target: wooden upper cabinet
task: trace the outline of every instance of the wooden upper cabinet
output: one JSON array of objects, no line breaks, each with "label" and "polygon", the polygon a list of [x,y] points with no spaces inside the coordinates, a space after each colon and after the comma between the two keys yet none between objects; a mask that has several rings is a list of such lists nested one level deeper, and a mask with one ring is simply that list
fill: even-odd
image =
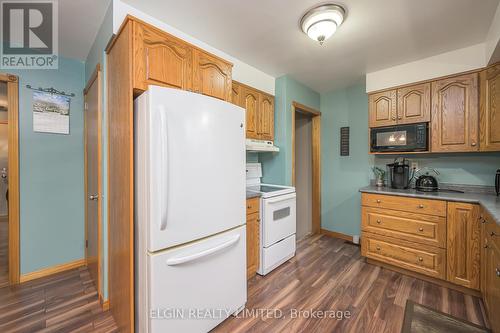
[{"label": "wooden upper cabinet", "polygon": [[398,124],[405,124],[425,122],[430,122],[430,89],[431,91],[430,83],[425,83],[401,88],[397,90],[397,106]]},{"label": "wooden upper cabinet", "polygon": [[396,90],[390,90],[388,91],[371,94],[369,96],[369,127],[375,127],[388,126],[397,124],[397,95]]},{"label": "wooden upper cabinet", "polygon": [[480,209],[478,205],[452,202],[448,202],[447,241],[447,280],[453,283],[461,285],[465,287],[478,290],[480,286],[480,236],[479,213]]},{"label": "wooden upper cabinet", "polygon": [[497,64],[481,72],[480,77],[480,147],[481,151],[500,151],[500,64]]},{"label": "wooden upper cabinet", "polygon": [[225,61],[217,57],[203,51],[196,49],[193,52],[193,66],[194,70],[193,85],[194,91],[206,95],[227,101],[231,101],[232,71],[232,64]]},{"label": "wooden upper cabinet", "polygon": [[478,96],[478,73],[468,74],[444,79],[432,82],[432,121],[431,132],[432,152],[458,152],[479,151],[479,141],[478,134],[479,128],[478,109],[479,105]]},{"label": "wooden upper cabinet", "polygon": [[138,22],[134,22],[134,88],[142,90],[146,90],[149,84],[158,85],[187,90],[191,90],[192,84],[192,47],[181,40],[152,27]]},{"label": "wooden upper cabinet", "polygon": [[252,138],[257,139],[259,138],[258,129],[258,123],[259,101],[259,93],[255,90],[245,86],[241,86],[241,101],[240,106],[246,110],[246,138]]},{"label": "wooden upper cabinet", "polygon": [[266,94],[260,94],[259,102],[258,123],[258,134],[261,139],[266,140],[273,140],[274,136],[274,97],[270,95]]},{"label": "wooden upper cabinet", "polygon": [[231,103],[236,105],[240,106],[241,92],[241,87],[236,81],[232,81],[231,96]]}]

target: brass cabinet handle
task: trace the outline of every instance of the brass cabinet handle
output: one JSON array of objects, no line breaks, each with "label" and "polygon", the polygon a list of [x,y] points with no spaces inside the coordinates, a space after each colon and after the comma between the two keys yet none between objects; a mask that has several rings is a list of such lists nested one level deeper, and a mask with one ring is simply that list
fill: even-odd
[{"label": "brass cabinet handle", "polygon": [[489,246],[486,244],[482,247],[485,249],[488,249]]},{"label": "brass cabinet handle", "polygon": [[422,257],[418,257],[418,259],[421,263],[423,260],[423,258]]},{"label": "brass cabinet handle", "polygon": [[379,224],[381,223],[381,220],[377,220],[376,223]]},{"label": "brass cabinet handle", "polygon": [[396,120],[396,116],[394,116],[393,115],[392,120]]},{"label": "brass cabinet handle", "polygon": [[380,246],[376,246],[376,250],[380,251],[381,250]]},{"label": "brass cabinet handle", "polygon": [[423,203],[422,205],[421,203],[418,207],[418,208],[423,209],[424,207]]},{"label": "brass cabinet handle", "polygon": [[424,230],[421,226],[419,229],[420,232],[423,232]]},{"label": "brass cabinet handle", "polygon": [[473,141],[471,144],[471,146],[475,147],[476,146],[476,142]]},{"label": "brass cabinet handle", "polygon": [[495,269],[496,275],[498,277],[500,277],[500,269],[498,268]]},{"label": "brass cabinet handle", "polygon": [[382,200],[378,199],[377,198],[376,203],[381,203],[381,201]]}]

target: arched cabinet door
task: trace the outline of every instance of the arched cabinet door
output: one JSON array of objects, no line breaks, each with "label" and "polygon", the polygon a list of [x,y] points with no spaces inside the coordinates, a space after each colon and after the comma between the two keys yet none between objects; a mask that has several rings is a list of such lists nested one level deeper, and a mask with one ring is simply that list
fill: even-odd
[{"label": "arched cabinet door", "polygon": [[193,66],[194,70],[193,83],[194,91],[206,95],[231,102],[232,72],[232,64],[200,50],[196,49],[193,52]]},{"label": "arched cabinet door", "polygon": [[397,99],[396,90],[391,90],[382,92],[369,95],[369,123],[370,127],[379,127],[393,125],[397,124]]},{"label": "arched cabinet door", "polygon": [[259,103],[258,124],[258,134],[262,140],[274,140],[274,97],[270,95],[265,94],[261,94]]},{"label": "arched cabinet door", "polygon": [[432,82],[432,111],[431,130],[432,152],[466,152],[479,150],[479,124],[478,109],[479,105],[478,96],[478,73],[473,73],[454,77],[448,78]]},{"label": "arched cabinet door", "polygon": [[134,45],[134,88],[142,90],[146,90],[149,84],[158,85],[185,90],[192,90],[192,78],[193,74],[192,69],[193,52],[191,46],[180,39],[138,22],[134,22],[135,31],[134,36],[135,40]]},{"label": "arched cabinet door", "polygon": [[397,89],[397,95],[398,107],[397,105],[398,124],[407,124],[425,122],[430,122],[430,83],[425,83]]},{"label": "arched cabinet door", "polygon": [[246,110],[246,138],[259,139],[260,137],[258,133],[259,127],[258,123],[259,105],[259,93],[255,90],[249,87],[243,86],[241,88],[241,102],[240,106]]},{"label": "arched cabinet door", "polygon": [[480,77],[480,94],[481,98],[480,105],[480,147],[481,151],[500,151],[500,64],[496,64],[481,72]]}]

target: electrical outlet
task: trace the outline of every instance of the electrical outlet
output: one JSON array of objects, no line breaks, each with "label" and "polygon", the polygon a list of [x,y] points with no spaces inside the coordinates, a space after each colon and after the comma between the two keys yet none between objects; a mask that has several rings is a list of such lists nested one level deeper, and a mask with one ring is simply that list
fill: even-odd
[{"label": "electrical outlet", "polygon": [[418,162],[413,162],[411,163],[411,167],[413,170],[417,170],[418,168]]}]

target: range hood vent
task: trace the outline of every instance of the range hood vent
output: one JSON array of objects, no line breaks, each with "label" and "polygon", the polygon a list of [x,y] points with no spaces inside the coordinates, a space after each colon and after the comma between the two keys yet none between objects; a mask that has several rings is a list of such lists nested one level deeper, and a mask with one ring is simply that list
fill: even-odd
[{"label": "range hood vent", "polygon": [[250,139],[246,139],[246,151],[251,152],[279,152],[279,148],[274,145],[273,141],[260,140]]}]

